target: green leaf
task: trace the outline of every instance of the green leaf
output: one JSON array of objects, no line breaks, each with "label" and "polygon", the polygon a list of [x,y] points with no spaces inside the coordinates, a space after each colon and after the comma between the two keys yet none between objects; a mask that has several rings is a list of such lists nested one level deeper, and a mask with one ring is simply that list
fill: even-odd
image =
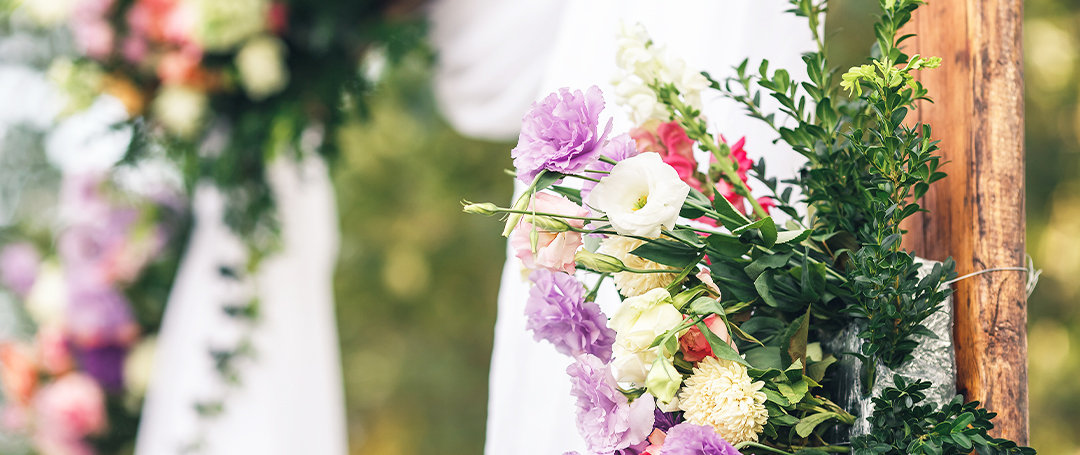
[{"label": "green leaf", "polygon": [[664,239],[655,239],[643,244],[630,253],[660,264],[682,269],[693,263],[697,259],[700,251],[681,242]]},{"label": "green leaf", "polygon": [[775,346],[768,346],[764,347],[758,347],[753,349],[747,350],[745,354],[747,362],[756,369],[763,370],[767,370],[771,369],[780,370],[781,368],[780,348]]},{"label": "green leaf", "polygon": [[777,233],[777,237],[776,244],[800,243],[811,236],[812,230],[807,229],[805,230],[797,230],[781,231]]},{"label": "green leaf", "polygon": [[738,235],[752,229],[758,229],[761,234],[765,247],[770,248],[776,243],[778,235],[775,223],[771,217],[768,216],[750,224],[742,226],[736,229],[732,229],[732,233]]},{"label": "green leaf", "polygon": [[728,229],[734,232],[737,229],[752,223],[747,217],[740,212],[724,197],[716,197],[712,202],[714,209],[718,212],[721,224]]},{"label": "green leaf", "polygon": [[749,367],[751,365],[737,353],[732,347],[722,340],[707,327],[702,321],[697,324],[698,328],[705,337],[717,358],[732,361]]},{"label": "green leaf", "polygon": [[736,258],[740,258],[747,254],[753,246],[742,242],[739,237],[722,234],[711,234],[706,240],[708,247],[721,255]]},{"label": "green leaf", "polygon": [[701,236],[696,233],[695,231],[687,229],[677,229],[677,230],[665,232],[666,234],[690,244],[691,244],[700,249],[705,247],[706,245]]},{"label": "green leaf", "polygon": [[786,365],[792,364],[797,361],[805,365],[805,361],[806,354],[810,313],[808,308],[806,313],[802,315],[794,321],[785,333],[781,347],[782,348],[781,355]]},{"label": "green leaf", "polygon": [[551,190],[565,197],[576,204],[583,205],[583,201],[579,189],[570,188],[562,186],[552,186]]},{"label": "green leaf", "polygon": [[807,437],[814,432],[815,428],[822,423],[830,419],[839,418],[839,414],[832,412],[821,413],[813,414],[802,419],[800,421],[795,428],[796,432],[799,436],[804,438]]},{"label": "green leaf", "polygon": [[808,365],[806,375],[817,382],[821,382],[823,379],[828,367],[838,360],[831,353],[821,360]]},{"label": "green leaf", "polygon": [[722,315],[726,314],[724,308],[714,299],[707,297],[700,297],[692,302],[689,306],[689,310],[691,314],[704,315],[718,314]]},{"label": "green leaf", "polygon": [[796,404],[800,402],[809,390],[808,384],[804,381],[799,381],[794,384],[777,383],[777,387],[780,393],[791,403]]},{"label": "green leaf", "polygon": [[536,181],[535,191],[538,192],[545,189],[566,177],[564,174],[544,170]]},{"label": "green leaf", "polygon": [[754,286],[762,300],[768,305],[775,308],[780,306],[779,304],[771,294],[771,289],[772,283],[771,276],[767,273],[762,273],[754,282]]},{"label": "green leaf", "polygon": [[746,266],[744,270],[749,277],[756,280],[765,270],[779,268],[786,265],[794,253],[788,252],[786,253],[764,255],[753,261],[750,265]]}]

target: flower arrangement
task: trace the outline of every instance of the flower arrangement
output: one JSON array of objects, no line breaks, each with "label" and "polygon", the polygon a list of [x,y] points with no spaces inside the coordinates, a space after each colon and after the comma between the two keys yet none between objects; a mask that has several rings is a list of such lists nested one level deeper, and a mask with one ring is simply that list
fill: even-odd
[{"label": "flower arrangement", "polygon": [[[858,418],[831,400],[827,390],[839,353],[824,352],[820,337],[854,322],[862,324],[860,353],[866,384],[835,384],[870,391],[877,365],[895,367],[911,361],[916,335],[928,332],[922,321],[942,307],[955,274],[950,260],[919,279],[913,253],[901,249],[901,220],[919,211],[918,201],[933,182],[944,178],[929,125],[907,126],[905,114],[928,95],[911,73],[939,66],[941,59],[903,54],[897,34],[921,0],[881,0],[873,62],[845,73],[838,88],[818,30],[827,1],[791,0],[793,12],[807,18],[819,50],[804,56],[810,81],[798,83],[783,68],[771,71],[764,60],[757,75],[747,74],[745,61],[723,83],[693,70],[650,39],[641,25],[620,26],[615,101],[627,109],[637,128],[620,135],[599,119],[605,103],[598,87],[581,92],[563,89],[532,105],[513,154],[517,177],[529,186],[511,208],[465,202],[465,212],[485,215],[506,214],[506,234],[535,284],[526,307],[530,330],[576,360],[568,369],[577,406],[577,425],[591,454],[650,454],[821,453],[853,452],[858,454],[1035,453],[1032,449],[988,436],[992,414],[958,397],[935,412],[932,406],[919,404],[929,383],[896,378],[875,400],[870,432],[839,441],[828,429],[851,425]],[[700,112],[700,92],[711,89],[744,104],[749,115],[770,124],[782,140],[808,159],[798,179],[780,184],[767,177],[764,162],[753,164],[741,140],[733,146],[713,135]],[[611,277],[622,301],[610,315],[603,314],[595,302],[601,284]],[[762,89],[778,101],[792,128],[761,110]],[[753,176],[772,194],[755,198],[746,182]],[[792,219],[781,226],[769,214],[776,209]],[[694,147],[709,155],[704,167],[695,158]],[[797,187],[804,200],[792,201],[791,186]],[[598,246],[586,248],[586,237],[599,237]],[[582,181],[580,190],[566,182]]]},{"label": "flower arrangement", "polygon": [[366,96],[377,68],[418,46],[424,27],[403,8],[384,2],[249,0],[46,0],[23,3],[20,10],[44,27],[62,27],[70,31],[76,53],[55,59],[47,73],[67,96],[66,114],[88,108],[100,94],[109,94],[124,103],[136,132],[126,160],[132,162],[147,154],[146,135],[163,144],[184,173],[189,185],[206,180],[229,194],[226,221],[245,240],[262,242],[262,247],[272,247],[273,238],[264,233],[274,231],[273,196],[264,177],[265,166],[275,158],[317,153],[328,158],[335,156],[335,128],[345,119],[364,115]]},{"label": "flower arrangement", "polygon": [[[185,223],[180,199],[168,194],[155,198],[132,197],[96,174],[64,177],[59,208],[62,227],[54,233],[44,234],[51,242],[32,242],[39,237],[16,229],[6,233],[9,240],[0,251],[0,284],[25,308],[26,337],[0,341],[0,382],[4,399],[0,421],[4,433],[24,435],[36,454],[65,454],[120,453],[133,445],[143,395],[148,384],[156,334],[178,257],[174,241]],[[42,244],[55,244],[55,250],[41,248]]]}]

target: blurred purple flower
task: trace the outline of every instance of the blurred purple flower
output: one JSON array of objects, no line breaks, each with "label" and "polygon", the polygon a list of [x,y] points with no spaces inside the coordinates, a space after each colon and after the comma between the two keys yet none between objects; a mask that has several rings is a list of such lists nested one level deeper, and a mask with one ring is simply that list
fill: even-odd
[{"label": "blurred purple flower", "polygon": [[[639,154],[637,149],[636,142],[629,134],[623,134],[616,136],[605,142],[601,149],[603,155],[617,162],[630,158]],[[600,171],[609,172],[615,165],[602,161],[598,160],[585,171],[586,176],[596,179],[601,179],[608,174],[591,172],[589,171]],[[594,182],[589,180],[582,180],[581,196],[583,201],[588,201],[588,197],[591,192],[598,182]]]},{"label": "blurred purple flower", "polygon": [[740,455],[739,451],[718,435],[712,427],[695,425],[690,423],[682,423],[675,426],[667,433],[662,450],[663,455]]},{"label": "blurred purple flower", "polygon": [[41,261],[40,253],[30,244],[23,242],[6,245],[0,255],[0,281],[4,286],[21,296],[28,295],[36,280]]},{"label": "blurred purple flower", "polygon": [[108,392],[117,392],[123,389],[124,379],[123,373],[125,360],[128,352],[128,347],[117,345],[108,345],[106,346],[83,349],[76,349],[75,354],[80,369],[92,377]]},{"label": "blurred purple flower", "polygon": [[584,94],[579,90],[572,92],[567,88],[563,88],[532,105],[524,117],[518,144],[511,152],[519,179],[528,185],[542,169],[567,174],[579,174],[598,159],[605,140],[613,127],[610,119],[602,134],[598,134],[599,116],[605,105],[600,89],[593,85]]},{"label": "blurred purple flower", "polygon": [[615,335],[615,331],[607,327],[607,319],[596,302],[586,302],[584,298],[584,286],[571,275],[541,269],[533,272],[529,277],[535,284],[531,291],[525,309],[527,319],[527,329],[532,330],[537,341],[546,340],[552,343],[560,353],[574,356],[584,353],[594,355],[604,362],[610,361]]},{"label": "blurred purple flower", "polygon": [[128,301],[120,292],[110,286],[100,286],[93,282],[84,282],[76,277],[68,280],[69,304],[65,320],[67,334],[75,345],[81,348],[91,348],[115,345],[127,346],[137,337],[139,329]]},{"label": "blurred purple flower", "polygon": [[653,427],[653,411],[655,407],[653,398],[647,394],[641,396],[632,403],[620,392],[608,366],[598,358],[589,354],[580,355],[576,362],[568,367],[567,372],[571,377],[571,395],[577,398],[577,415],[576,422],[580,433],[590,450],[595,453],[609,453],[636,445],[646,440]]}]

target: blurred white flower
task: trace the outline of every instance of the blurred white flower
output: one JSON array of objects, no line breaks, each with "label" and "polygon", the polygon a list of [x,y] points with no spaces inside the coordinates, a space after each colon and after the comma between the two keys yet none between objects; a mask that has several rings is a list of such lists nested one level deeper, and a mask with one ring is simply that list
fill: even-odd
[{"label": "blurred white flower", "polygon": [[40,326],[48,326],[61,324],[68,305],[68,297],[67,288],[62,269],[57,263],[50,261],[42,262],[37,278],[26,299],[25,307],[32,319]]},{"label": "blurred white flower", "polygon": [[647,152],[624,160],[614,166],[607,177],[602,178],[589,195],[589,204],[595,209],[606,214],[614,229],[621,235],[631,235],[658,238],[662,226],[670,230],[674,228],[683,204],[690,190],[689,186],[680,179],[678,173],[656,153]]},{"label": "blurred white flower", "polygon": [[702,107],[700,92],[710,86],[709,81],[698,71],[688,67],[683,59],[669,55],[664,47],[653,43],[642,25],[620,22],[616,40],[617,45],[616,62],[620,70],[612,82],[616,87],[616,103],[630,109],[632,121],[639,125],[651,119],[666,121],[670,120],[670,114],[664,105],[658,102],[651,86],[671,84],[681,93],[687,104],[698,109]]},{"label": "blurred white flower", "polygon": [[145,338],[129,352],[125,360],[124,371],[125,388],[130,397],[136,398],[140,398],[144,396],[151,378],[154,358],[156,347],[156,337],[150,336]]},{"label": "blurred white flower", "polygon": [[230,50],[238,46],[245,40],[265,30],[270,4],[269,0],[195,0],[196,26],[195,37],[200,46],[211,52],[222,52]]},{"label": "blurred white flower", "polygon": [[241,49],[234,59],[240,75],[241,83],[251,100],[260,101],[283,90],[288,84],[290,76],[284,59],[287,49],[282,41],[272,36],[262,35],[248,41]]},{"label": "blurred white flower", "polygon": [[78,0],[28,0],[21,3],[21,7],[33,22],[43,27],[53,27],[65,21],[70,17],[75,6]]},{"label": "blurred white flower", "polygon": [[65,100],[64,108],[59,115],[66,116],[88,109],[101,93],[105,78],[105,73],[97,64],[89,61],[75,62],[67,58],[58,58],[52,61],[46,72],[47,79],[58,88]]},{"label": "blurred white flower", "polygon": [[168,131],[178,136],[190,138],[196,134],[202,124],[208,108],[208,100],[206,94],[195,89],[179,85],[170,85],[162,88],[152,103],[151,108],[153,116],[164,125]]}]

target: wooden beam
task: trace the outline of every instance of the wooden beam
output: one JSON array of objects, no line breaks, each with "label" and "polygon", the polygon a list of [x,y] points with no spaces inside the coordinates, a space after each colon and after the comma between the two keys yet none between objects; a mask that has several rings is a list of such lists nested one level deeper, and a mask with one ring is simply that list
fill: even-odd
[{"label": "wooden beam", "polygon": [[[936,183],[923,202],[930,213],[911,218],[904,246],[929,259],[955,258],[959,275],[990,268],[1025,265],[1024,152],[1022,37],[1022,0],[931,0],[917,11],[906,33],[918,33],[918,38],[906,43],[905,52],[943,57],[942,67],[919,75],[936,104],[925,104],[917,111],[918,120],[932,125],[934,138],[940,140],[948,177]],[[997,413],[995,435],[1026,444],[1028,439],[1026,284],[1023,272],[991,272],[956,284],[954,340],[957,354],[958,390],[969,400],[980,400],[987,409]]]}]

